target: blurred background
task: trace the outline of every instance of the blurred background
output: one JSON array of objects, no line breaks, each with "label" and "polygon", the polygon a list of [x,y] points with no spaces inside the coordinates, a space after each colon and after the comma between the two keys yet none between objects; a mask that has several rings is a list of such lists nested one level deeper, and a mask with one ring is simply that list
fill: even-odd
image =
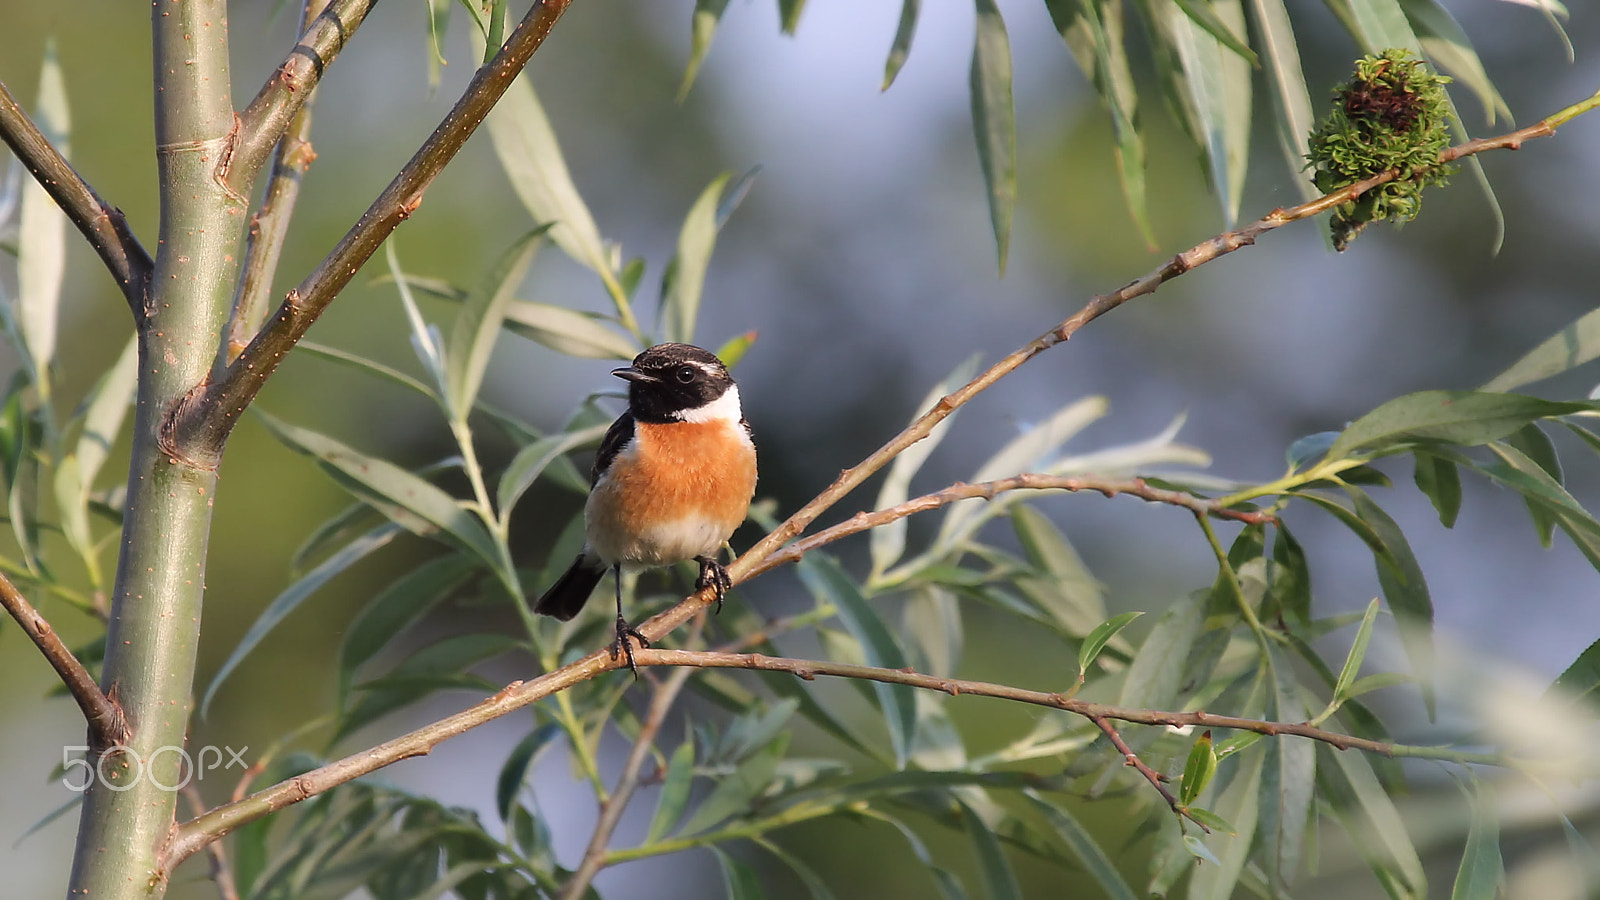
[{"label": "blurred background", "polygon": [[[1020,198],[1008,271],[1000,278],[970,126],[966,83],[974,17],[968,3],[925,3],[914,48],[893,89],[878,91],[900,4],[811,0],[794,38],[780,34],[774,2],[731,3],[697,83],[681,106],[674,99],[688,51],[691,2],[580,0],[529,68],[603,234],[651,263],[639,296],[652,297],[687,207],[718,172],[762,167],[753,190],[722,232],[707,281],[699,342],[712,347],[752,329],[760,338],[736,371],[761,452],[761,492],[787,514],[898,429],[930,386],[973,352],[989,363],[1067,317],[1091,294],[1115,288],[1223,228],[1197,158],[1148,86],[1143,101],[1157,248],[1145,247],[1125,209],[1112,158],[1109,122],[1037,0],[1001,0],[1015,58]],[[1329,250],[1318,223],[1286,228],[1119,310],[1023,369],[969,407],[916,483],[927,490],[968,475],[1015,432],[1082,395],[1106,395],[1113,411],[1072,445],[1080,450],[1148,436],[1186,412],[1181,440],[1212,453],[1216,475],[1264,481],[1281,473],[1286,445],[1412,390],[1475,387],[1595,304],[1600,274],[1600,118],[1584,117],[1519,151],[1481,156],[1506,216],[1504,248],[1495,254],[1495,218],[1469,176],[1427,199],[1421,219],[1403,229],[1373,228],[1342,256]],[[1600,577],[1563,537],[1541,550],[1519,498],[1469,480],[1460,522],[1445,531],[1402,467],[1380,500],[1401,521],[1430,580],[1447,670],[1444,722],[1484,719],[1483,702],[1518,708],[1600,635]],[[473,71],[464,15],[452,20],[441,87],[428,90],[423,3],[380,5],[319,91],[313,140],[319,157],[307,176],[277,289],[296,283],[356,218],[437,121]],[[0,81],[31,102],[47,38],[56,40],[73,112],[73,163],[149,244],[156,232],[146,6],[100,0],[0,4]],[[288,578],[288,557],[308,531],[348,502],[326,478],[248,421],[228,448],[211,547],[201,685]],[[77,817],[73,811],[19,842],[27,829],[71,797],[49,773],[84,730],[71,703],[44,695],[54,676],[9,622],[0,644],[0,862],[10,897],[62,895]],[[354,610],[423,544],[401,542],[325,588],[247,660],[194,731],[194,743],[260,749],[331,704],[333,653]],[[1213,578],[1214,560],[1186,513],[1076,494],[1038,504],[1062,525],[1119,610],[1155,610]],[[1571,3],[1575,64],[1537,11],[1500,0],[1450,0],[1521,126],[1589,95],[1600,85],[1600,7]],[[444,425],[423,401],[313,358],[292,358],[260,400],[263,409],[407,465],[451,453]],[[529,222],[480,134],[447,171],[397,237],[407,270],[470,286]],[[606,385],[609,362],[574,360],[510,335],[501,339],[484,398],[544,428],[559,427],[580,397]],[[131,327],[123,302],[92,253],[75,240],[69,255],[60,395],[79,397],[124,343]],[[493,814],[493,775],[524,720],[489,725],[387,773],[396,782]],[[885,846],[834,821],[785,834],[842,897],[923,897],[926,884],[884,864]],[[414,369],[395,291],[361,277],[312,331],[312,339]],[[1290,518],[1312,557],[1318,614],[1358,610],[1377,592],[1369,554],[1328,519]],[[234,95],[242,107],[294,39],[292,11],[260,0],[232,4]],[[563,859],[575,864],[593,822],[592,800],[557,755],[542,761],[537,784]],[[604,872],[602,891],[650,883],[649,897],[699,898],[722,890],[710,855],[689,854]],[[1320,4],[1294,4],[1308,84],[1320,103],[1359,51]],[[520,297],[602,312],[610,307],[593,275],[546,250]],[[1013,622],[969,619],[967,675],[1029,680],[1011,659],[1030,637]],[[1508,794],[1505,829],[1513,889],[1537,891],[1549,828]],[[1410,808],[1437,887],[1448,883],[1465,820],[1421,793]],[[1243,219],[1299,201],[1262,113]],[[554,491],[518,519],[518,563],[537,567],[577,501]],[[1372,896],[1377,885],[1331,841],[1309,896]],[[958,724],[1026,729],[1026,714],[955,706]],[[738,602],[781,605],[793,584],[785,573],[751,584]],[[1584,397],[1600,378],[1592,368],[1535,388],[1550,397]],[[1594,509],[1600,472],[1591,458],[1568,469],[1571,492]],[[1506,131],[1462,91],[1456,98],[1474,135]],[[44,611],[69,638],[93,635],[94,625],[45,602]],[[1404,739],[1420,708],[1402,696],[1383,710]],[[195,864],[170,896],[215,896]],[[444,714],[472,701],[449,694],[410,714]],[[409,728],[399,716],[368,730],[375,740]],[[872,503],[871,485],[834,515]]]}]

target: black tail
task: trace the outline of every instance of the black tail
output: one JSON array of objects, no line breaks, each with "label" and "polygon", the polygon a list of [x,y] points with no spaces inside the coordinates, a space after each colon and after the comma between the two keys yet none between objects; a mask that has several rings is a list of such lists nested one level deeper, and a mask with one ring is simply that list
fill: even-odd
[{"label": "black tail", "polygon": [[593,590],[605,573],[606,567],[596,559],[581,554],[573,564],[535,603],[534,612],[551,616],[563,621],[572,619],[584,606]]}]

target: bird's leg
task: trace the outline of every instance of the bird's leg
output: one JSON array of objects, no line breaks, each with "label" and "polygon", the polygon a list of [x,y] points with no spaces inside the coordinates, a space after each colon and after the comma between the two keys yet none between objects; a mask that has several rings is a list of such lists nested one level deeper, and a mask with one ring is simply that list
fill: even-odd
[{"label": "bird's leg", "polygon": [[724,566],[711,556],[698,556],[694,558],[700,565],[700,572],[695,585],[697,591],[709,588],[713,590],[716,602],[716,612],[720,613],[725,593],[731,588],[731,579]]},{"label": "bird's leg", "polygon": [[634,677],[638,679],[638,672],[629,638],[637,639],[641,648],[647,648],[650,644],[646,637],[627,622],[622,611],[621,562],[612,565],[616,586],[616,638],[609,649],[611,658],[615,660],[620,652],[625,655],[628,667],[633,673]]}]

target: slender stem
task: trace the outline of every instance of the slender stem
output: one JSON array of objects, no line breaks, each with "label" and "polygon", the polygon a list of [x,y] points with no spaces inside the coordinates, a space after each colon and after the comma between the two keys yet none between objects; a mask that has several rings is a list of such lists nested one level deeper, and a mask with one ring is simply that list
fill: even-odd
[{"label": "slender stem", "polygon": [[463,94],[436,129],[333,250],[285,300],[228,369],[199,388],[172,412],[166,449],[176,458],[206,462],[216,460],[235,423],[286,355],[395,228],[418,208],[428,187],[469,138],[551,30],[572,0],[537,0],[494,58],[478,70]]},{"label": "slender stem", "polygon": [[1267,653],[1265,630],[1244,592],[1243,587],[1225,549],[1219,540],[1208,518],[1197,512],[1195,516],[1218,562],[1219,570],[1219,577],[1223,578],[1244,619],[1251,628],[1261,647],[1263,654]]},{"label": "slender stem", "polygon": [[1106,735],[1108,739],[1123,757],[1126,765],[1135,769],[1154,787],[1175,813],[1189,818],[1209,834],[1210,829],[1203,823],[1193,819],[1179,801],[1164,785],[1166,778],[1145,763],[1133,749],[1129,746],[1109,719],[1103,716],[1090,716],[1091,721]]},{"label": "slender stem", "polygon": [[607,850],[610,839],[639,784],[639,776],[653,746],[655,738],[692,670],[680,667],[656,688],[646,715],[615,787],[602,807],[599,818],[579,866],[561,889],[560,900],[580,900],[596,875],[607,862]]},{"label": "slender stem", "polygon": [[[217,889],[219,900],[240,900],[232,870],[228,860],[226,850],[222,842],[215,842],[206,848],[210,861],[210,876]],[[188,803],[193,816],[203,814],[206,808],[202,795],[194,782],[184,786],[180,791]]]},{"label": "slender stem", "polygon": [[[309,140],[315,91],[313,87],[305,90],[299,109],[294,112],[276,146],[273,163],[261,205],[252,217],[246,242],[243,267],[234,300],[225,353],[220,354],[216,368],[233,361],[259,328],[265,315],[266,303],[298,196],[302,178],[316,155]],[[306,0],[301,9],[301,32],[306,31],[307,22],[318,19],[328,4],[327,0]],[[280,67],[274,81],[285,71]]]},{"label": "slender stem", "polygon": [[991,499],[998,494],[1015,490],[1052,490],[1099,493],[1109,498],[1122,494],[1188,509],[1198,515],[1258,524],[1277,522],[1271,513],[1227,508],[1215,502],[1184,492],[1155,488],[1139,478],[1115,479],[1092,475],[1072,477],[1025,473],[1009,478],[973,484],[957,483],[941,490],[912,499],[891,508],[870,512],[859,512],[849,519],[776,551],[748,571],[747,579],[784,564],[798,561],[805,553],[846,536],[874,528],[916,513],[936,509],[959,500],[975,498]]},{"label": "slender stem", "polygon": [[85,237],[116,280],[137,320],[145,315],[152,259],[131,231],[122,212],[101,199],[43,134],[2,82],[0,82],[0,137]]},{"label": "slender stem", "polygon": [[712,846],[730,841],[755,838],[780,828],[838,813],[845,805],[799,805],[773,816],[687,837],[665,840],[630,848],[611,850],[606,855],[605,862],[609,865],[653,857],[695,848]]},{"label": "slender stem", "polygon": [[111,747],[124,744],[129,737],[127,722],[120,707],[102,691],[85,668],[48,623],[7,578],[0,574],[0,603],[22,627],[56,672],[81,709],[89,727],[91,753],[99,753]]}]

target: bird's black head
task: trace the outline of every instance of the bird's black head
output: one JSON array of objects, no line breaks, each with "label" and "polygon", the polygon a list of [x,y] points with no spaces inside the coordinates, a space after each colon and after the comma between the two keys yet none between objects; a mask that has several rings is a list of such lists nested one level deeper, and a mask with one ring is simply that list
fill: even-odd
[{"label": "bird's black head", "polygon": [[727,368],[715,355],[699,347],[680,343],[663,343],[649,348],[635,358],[631,366],[613,370],[612,375],[629,380],[629,405],[631,413],[639,422],[653,423],[718,418],[740,419],[737,390]]}]

